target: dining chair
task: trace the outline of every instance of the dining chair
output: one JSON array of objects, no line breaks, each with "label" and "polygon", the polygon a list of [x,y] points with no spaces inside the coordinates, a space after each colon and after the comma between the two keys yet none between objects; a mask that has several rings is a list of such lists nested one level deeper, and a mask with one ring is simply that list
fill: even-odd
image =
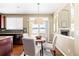
[{"label": "dining chair", "polygon": [[36,46],[35,41],[34,39],[28,38],[24,38],[22,39],[23,43],[24,51],[24,55],[33,56],[39,56],[40,54],[41,47]]},{"label": "dining chair", "polygon": [[55,50],[54,52],[56,43],[57,37],[57,35],[55,33],[53,37],[52,43],[45,42],[43,45],[43,47],[45,51],[49,51],[52,50],[55,56]]}]

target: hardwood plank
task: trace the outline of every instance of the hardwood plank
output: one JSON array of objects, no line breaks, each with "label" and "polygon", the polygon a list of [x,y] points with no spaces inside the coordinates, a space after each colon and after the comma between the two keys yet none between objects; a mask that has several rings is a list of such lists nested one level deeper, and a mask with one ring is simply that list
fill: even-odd
[{"label": "hardwood plank", "polygon": [[56,47],[55,50],[51,50],[51,53],[55,56],[64,56]]},{"label": "hardwood plank", "polygon": [[23,45],[13,45],[13,49],[11,55],[14,56],[20,56],[22,54],[23,50]]}]

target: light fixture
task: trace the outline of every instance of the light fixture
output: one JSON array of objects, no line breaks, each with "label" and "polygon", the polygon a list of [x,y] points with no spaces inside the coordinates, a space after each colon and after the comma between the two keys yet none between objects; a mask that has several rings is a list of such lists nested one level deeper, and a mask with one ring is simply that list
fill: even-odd
[{"label": "light fixture", "polygon": [[[39,16],[39,7],[40,3],[37,3],[38,9],[38,13],[36,18],[35,19],[35,24],[38,24],[38,28],[39,27],[41,26],[39,25],[43,23],[43,18]],[[40,29],[38,29],[38,36],[37,37],[41,36],[40,35]]]},{"label": "light fixture", "polygon": [[35,19],[35,24],[42,24],[43,22],[43,18],[39,16],[39,7],[40,3],[37,3],[38,7],[38,14],[36,18]]}]

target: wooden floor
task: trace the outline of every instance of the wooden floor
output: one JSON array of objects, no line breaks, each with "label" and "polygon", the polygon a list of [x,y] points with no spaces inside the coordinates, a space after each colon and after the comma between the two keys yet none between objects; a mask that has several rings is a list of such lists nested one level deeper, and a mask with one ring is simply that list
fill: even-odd
[{"label": "wooden floor", "polygon": [[[23,45],[13,45],[13,49],[11,55],[14,56],[20,56],[22,54],[23,50]],[[63,56],[63,55],[56,47],[55,52],[56,50],[56,55],[54,56]],[[51,50],[52,55],[53,55],[53,51]]]},{"label": "wooden floor", "polygon": [[13,49],[11,55],[14,56],[20,56],[22,54],[23,50],[23,45],[13,45]]},{"label": "wooden floor", "polygon": [[64,56],[56,47],[54,51],[52,49],[51,52],[54,56]]}]

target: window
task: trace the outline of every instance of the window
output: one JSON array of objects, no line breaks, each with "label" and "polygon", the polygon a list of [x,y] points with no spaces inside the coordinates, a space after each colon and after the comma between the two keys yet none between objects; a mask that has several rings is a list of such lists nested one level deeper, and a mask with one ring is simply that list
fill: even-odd
[{"label": "window", "polygon": [[23,30],[23,18],[21,17],[7,17],[6,20],[6,29],[9,30]]},{"label": "window", "polygon": [[[32,25],[30,26],[31,32],[30,30],[31,33],[29,34],[33,37],[37,36],[38,35],[42,35],[40,36],[47,37],[48,35],[48,17],[42,17],[44,21],[42,22],[44,23],[39,24],[35,24],[34,22],[36,17],[30,17],[29,25]],[[46,34],[47,34],[47,35],[46,36]]]}]

